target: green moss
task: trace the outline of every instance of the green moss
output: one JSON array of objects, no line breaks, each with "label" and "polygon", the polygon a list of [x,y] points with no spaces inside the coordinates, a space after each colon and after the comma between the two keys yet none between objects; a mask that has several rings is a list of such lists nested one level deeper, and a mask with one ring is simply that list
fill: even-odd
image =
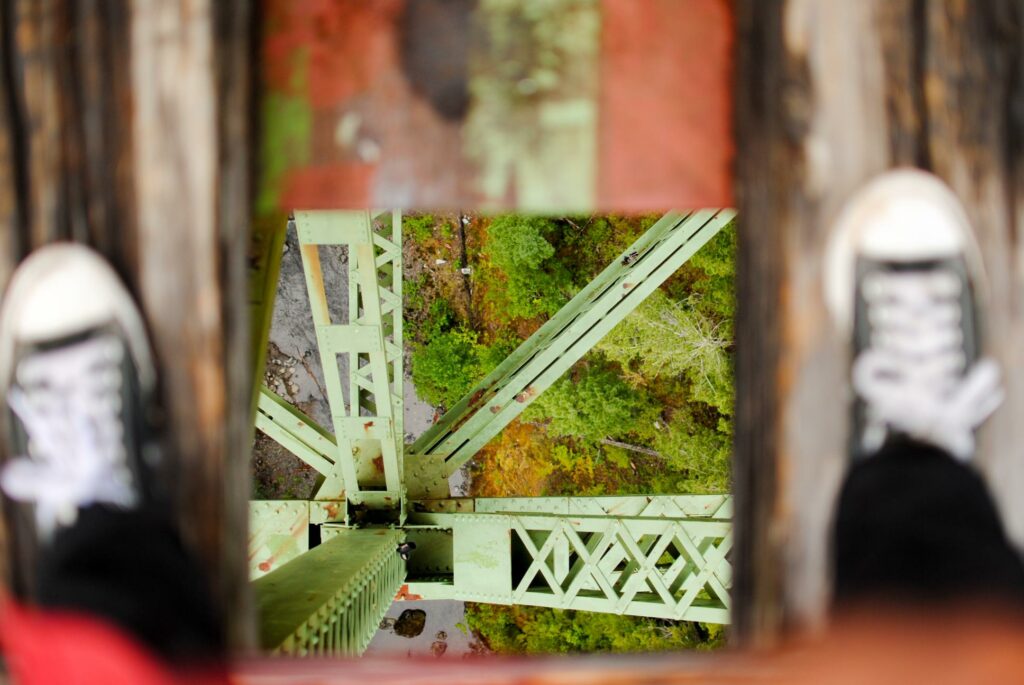
[{"label": "green moss", "polygon": [[262,104],[262,135],[260,147],[260,175],[256,204],[256,216],[263,216],[282,209],[280,199],[286,173],[289,169],[304,165],[309,162],[312,130],[313,114],[308,102],[303,96],[307,80],[308,48],[299,48],[293,55],[293,69],[290,86],[292,94],[270,91],[265,94]]},{"label": "green moss", "polygon": [[403,217],[402,225],[404,233],[403,238],[418,243],[423,243],[430,239],[433,235],[437,220],[432,214],[408,214]]},{"label": "green moss", "polygon": [[571,275],[564,263],[555,257],[556,249],[551,240],[558,232],[558,226],[549,219],[516,215],[504,215],[494,220],[488,230],[488,239],[485,250],[490,262],[501,271],[505,287],[494,287],[487,290],[495,306],[494,310],[507,322],[513,318],[531,318],[542,315],[551,316],[570,300],[575,291]]},{"label": "green moss", "polygon": [[610,614],[597,614],[536,607],[467,604],[467,624],[494,651],[501,654],[540,654],[586,652],[651,652],[692,648],[706,649],[720,645],[724,639],[719,628],[697,624]]}]

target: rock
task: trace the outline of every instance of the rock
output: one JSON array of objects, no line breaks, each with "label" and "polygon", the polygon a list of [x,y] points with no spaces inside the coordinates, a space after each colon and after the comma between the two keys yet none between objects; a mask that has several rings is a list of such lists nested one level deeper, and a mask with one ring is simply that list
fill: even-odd
[{"label": "rock", "polygon": [[408,638],[414,638],[422,634],[426,623],[426,615],[425,611],[418,609],[408,609],[403,611],[394,624],[393,629],[395,634]]},{"label": "rock", "polygon": [[446,642],[440,641],[436,641],[431,644],[430,649],[432,655],[436,657],[442,656],[447,650],[448,646]]}]

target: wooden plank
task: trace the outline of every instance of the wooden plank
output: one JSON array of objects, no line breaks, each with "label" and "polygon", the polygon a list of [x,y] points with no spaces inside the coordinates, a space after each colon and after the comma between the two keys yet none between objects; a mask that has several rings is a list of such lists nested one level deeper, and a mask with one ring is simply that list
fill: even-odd
[{"label": "wooden plank", "polygon": [[541,211],[728,206],[732,147],[728,113],[732,6],[725,0],[562,0],[556,3],[511,3],[500,0],[437,0],[312,3],[266,0],[263,168],[259,205],[262,210],[357,208],[368,206],[512,209]]},{"label": "wooden plank", "polygon": [[[133,4],[132,38],[135,174],[139,224],[141,299],[148,311],[168,400],[169,432],[180,475],[179,501],[187,540],[204,554],[214,591],[231,623],[228,636],[237,644],[246,642],[246,541],[251,387],[250,332],[243,303],[246,296],[244,259],[249,220],[249,81],[243,65],[248,53],[248,2],[191,2],[187,12],[177,4],[154,0]],[[179,255],[169,266],[166,255]]]},{"label": "wooden plank", "polygon": [[1009,495],[1024,486],[1024,467],[1019,457],[1024,378],[1019,338],[1023,321],[1020,302],[1021,166],[1021,4],[969,3],[960,0],[838,3],[825,0],[737,1],[738,38],[737,123],[740,240],[735,483],[737,513],[736,636],[751,642],[770,640],[782,626],[816,626],[822,622],[828,601],[827,542],[833,499],[844,469],[848,417],[847,344],[830,328],[822,296],[822,255],[830,223],[843,201],[868,178],[892,166],[915,165],[933,170],[957,190],[977,228],[994,297],[988,315],[987,350],[1004,364],[1009,399],[983,433],[980,459],[1004,507],[1009,528],[1018,541],[1024,540],[1024,506]]},{"label": "wooden plank", "polygon": [[[30,248],[58,239],[86,242],[107,256],[137,295],[151,326],[163,387],[169,453],[175,465],[168,473],[187,543],[198,552],[209,573],[213,595],[229,620],[232,644],[250,644],[245,554],[252,375],[245,278],[251,194],[253,8],[243,0],[178,3],[116,0],[16,0],[0,9],[2,53],[0,124],[0,284]],[[18,554],[22,570],[11,573],[16,586],[26,587],[31,577],[30,556]],[[8,529],[16,531],[17,523],[8,515]]]},{"label": "wooden plank", "polygon": [[[127,116],[128,80],[124,46],[127,42],[127,4],[122,2],[70,4],[46,0],[36,3],[21,0],[4,4],[0,14],[3,54],[2,145],[7,152],[2,191],[0,269],[0,284],[5,283],[18,260],[32,247],[54,239],[88,241],[103,251],[122,276],[132,283],[133,224],[130,178],[131,162],[125,163],[129,144],[117,122]],[[16,586],[26,587],[34,576],[31,546],[19,541],[16,530],[26,514],[5,504],[11,544],[23,550],[9,576]]]},{"label": "wooden plank", "polygon": [[1024,98],[1024,3],[968,3],[951,1],[927,6],[920,18],[928,41],[922,45],[922,97],[927,114],[924,138],[930,163],[963,200],[980,242],[990,290],[990,306],[987,318],[987,351],[1003,364],[1007,398],[982,433],[980,461],[1003,512],[1009,534],[1019,546],[1024,545],[1024,461],[1020,458],[1024,439],[1024,344],[1024,261]]}]

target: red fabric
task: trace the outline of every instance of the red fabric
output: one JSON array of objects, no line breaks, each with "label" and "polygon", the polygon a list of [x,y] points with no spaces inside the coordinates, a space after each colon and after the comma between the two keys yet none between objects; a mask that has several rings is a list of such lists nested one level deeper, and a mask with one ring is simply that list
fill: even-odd
[{"label": "red fabric", "polygon": [[87,617],[68,613],[46,612],[16,605],[4,600],[0,623],[0,640],[8,670],[15,682],[25,685],[60,683],[64,685],[94,684],[113,685],[168,685],[187,682],[191,685],[227,682],[227,678],[214,674],[189,674],[187,678],[172,672],[152,654],[125,634],[109,624]]}]

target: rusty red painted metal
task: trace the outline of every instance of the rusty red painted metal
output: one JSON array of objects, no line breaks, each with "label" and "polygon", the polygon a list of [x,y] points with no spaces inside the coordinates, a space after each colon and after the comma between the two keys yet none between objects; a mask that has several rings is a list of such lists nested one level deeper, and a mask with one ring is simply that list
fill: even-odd
[{"label": "rusty red painted metal", "polygon": [[599,141],[599,195],[601,208],[638,211],[675,208],[732,206],[731,171],[734,148],[731,126],[732,106],[730,78],[734,31],[731,2],[727,0],[602,0],[603,17]]},{"label": "rusty red painted metal", "polygon": [[[601,27],[592,51],[584,45],[564,58],[555,85],[544,95],[529,95],[536,86],[531,63],[522,64],[524,77],[505,82],[495,75],[494,63],[507,57],[476,34],[505,31],[492,6],[467,0],[453,3],[419,2],[412,13],[404,0],[265,0],[263,143],[260,206],[263,210],[381,206],[441,208],[628,210],[727,205],[731,202],[732,145],[730,79],[733,26],[729,0],[580,0],[576,11],[598,13]],[[460,98],[431,90],[434,81],[462,93],[469,106],[460,109]],[[453,42],[443,27],[464,26],[468,34]],[[510,107],[494,105],[511,88]]]}]

